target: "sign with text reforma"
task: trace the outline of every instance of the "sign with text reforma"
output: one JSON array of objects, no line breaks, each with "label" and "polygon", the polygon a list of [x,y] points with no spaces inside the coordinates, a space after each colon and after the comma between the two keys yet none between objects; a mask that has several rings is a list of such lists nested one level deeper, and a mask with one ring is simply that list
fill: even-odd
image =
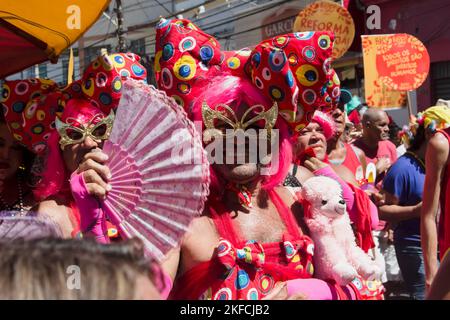
[{"label": "sign with text reforma", "polygon": [[353,20],[347,9],[336,3],[322,0],[312,3],[299,13],[294,24],[294,32],[313,31],[330,31],[334,33],[335,38],[332,57],[335,59],[342,57],[352,44],[355,34],[355,28]]}]

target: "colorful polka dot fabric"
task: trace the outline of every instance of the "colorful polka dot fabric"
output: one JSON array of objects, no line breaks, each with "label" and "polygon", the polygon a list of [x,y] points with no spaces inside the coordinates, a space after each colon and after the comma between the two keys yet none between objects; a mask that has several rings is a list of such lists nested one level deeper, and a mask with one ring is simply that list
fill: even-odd
[{"label": "colorful polka dot fabric", "polygon": [[237,76],[250,78],[254,85],[279,106],[279,113],[290,125],[294,130],[299,131],[305,126],[316,109],[325,110],[336,107],[340,94],[340,83],[337,74],[331,67],[331,57],[334,35],[329,32],[304,32],[288,34],[265,40],[254,48],[246,48],[236,51],[221,51],[219,42],[213,37],[205,33],[188,20],[184,19],[168,20],[162,19],[157,26],[156,43],[155,70],[159,88],[164,90],[189,112],[195,99],[201,91],[206,89],[210,79],[216,76],[231,74]]},{"label": "colorful polka dot fabric", "polygon": [[99,57],[88,66],[82,78],[65,87],[59,87],[53,80],[35,79],[8,81],[3,84],[1,101],[6,121],[10,130],[15,138],[34,153],[41,154],[46,149],[47,141],[55,127],[54,121],[56,116],[60,116],[63,111],[68,100],[73,98],[86,99],[107,114],[113,109],[117,107],[121,96],[122,81],[129,77],[139,80],[146,80],[146,69],[139,63],[140,57],[132,53],[121,53],[110,55],[104,54]]},{"label": "colorful polka dot fabric", "polygon": [[83,75],[82,79],[74,82],[65,89],[65,92],[69,93],[72,98],[88,98],[92,103],[103,111],[108,114],[111,109],[117,107],[121,96],[122,81],[130,77],[139,80],[145,80],[147,75],[146,70],[139,62],[141,57],[133,53],[105,55],[100,56],[88,66]]},{"label": "colorful polka dot fabric", "polygon": [[27,79],[29,80],[7,81],[3,84],[2,93],[2,101],[3,113],[8,126],[14,137],[17,140],[34,152],[39,153],[45,149],[46,143],[54,127],[54,120],[57,114],[61,112],[64,107],[63,94],[59,89],[56,83],[51,80],[37,79]]},{"label": "colorful polka dot fabric", "polygon": [[223,272],[220,277],[220,281],[215,283],[202,294],[199,298],[203,300],[259,300],[264,297],[273,289],[276,282],[283,281],[276,272],[265,272],[264,264],[269,263],[274,265],[274,261],[285,260],[287,266],[295,273],[297,278],[311,278],[314,273],[313,262],[314,246],[311,239],[307,237],[301,240],[297,240],[285,233],[283,240],[283,253],[280,259],[279,250],[274,250],[275,248],[279,249],[279,243],[267,244],[263,244],[253,241],[247,241],[242,248],[236,248],[227,240],[221,239],[216,250],[218,261],[223,268]]}]

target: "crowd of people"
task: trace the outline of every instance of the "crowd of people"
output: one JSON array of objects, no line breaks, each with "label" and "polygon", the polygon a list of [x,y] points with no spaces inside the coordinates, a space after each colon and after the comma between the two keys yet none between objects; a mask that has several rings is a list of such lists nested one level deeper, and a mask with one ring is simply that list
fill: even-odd
[{"label": "crowd of people", "polygon": [[[326,32],[296,33],[268,40],[254,48],[231,53],[221,51],[217,41],[186,20],[162,20],[157,28],[155,70],[158,87],[183,106],[189,120],[202,122],[205,149],[214,139],[225,139],[229,131],[263,130],[264,134],[278,136],[278,147],[271,150],[269,166],[261,156],[252,163],[249,147],[245,151],[245,163],[212,163],[210,167],[210,190],[203,214],[194,219],[179,245],[160,263],[144,257],[142,243],[136,240],[123,240],[98,204],[108,194],[110,174],[107,155],[101,151],[114,123],[113,113],[120,99],[121,83],[129,78],[141,81],[147,77],[135,54],[102,55],[89,66],[83,79],[63,89],[48,80],[31,79],[5,82],[2,91],[2,112],[0,122],[0,299],[249,299],[383,300],[389,295],[386,247],[391,245],[410,299],[450,299],[450,199],[450,109],[445,103],[430,107],[411,119],[409,126],[392,136],[392,120],[383,109],[363,105],[347,90],[341,88],[336,73],[330,66],[333,36]],[[373,277],[362,273],[357,265],[358,276],[349,281],[319,278],[315,272],[318,259],[307,222],[311,217],[310,204],[301,195],[302,185],[315,176],[325,176],[339,183],[340,204],[349,216],[355,242],[382,272]],[[65,272],[69,264],[90,269],[80,290],[68,289]],[[335,273],[345,274],[347,266],[331,265]],[[330,201],[323,197],[322,207]]]}]

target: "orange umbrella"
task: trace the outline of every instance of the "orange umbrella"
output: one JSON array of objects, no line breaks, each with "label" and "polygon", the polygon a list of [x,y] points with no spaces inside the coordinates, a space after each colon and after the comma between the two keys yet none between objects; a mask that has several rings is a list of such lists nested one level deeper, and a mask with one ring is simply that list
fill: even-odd
[{"label": "orange umbrella", "polygon": [[1,0],[0,5],[0,79],[34,65],[49,60],[55,63],[61,53],[79,39],[98,19],[111,0],[29,0],[25,1],[11,0]]}]

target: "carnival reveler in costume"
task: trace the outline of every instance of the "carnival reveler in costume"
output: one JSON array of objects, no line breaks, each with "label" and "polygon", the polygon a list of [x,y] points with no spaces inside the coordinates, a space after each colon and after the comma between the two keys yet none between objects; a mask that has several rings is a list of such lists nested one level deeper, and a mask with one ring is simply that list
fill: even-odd
[{"label": "carnival reveler in costume", "polygon": [[[183,20],[162,20],[157,28],[155,68],[159,87],[183,106],[192,120],[201,122],[206,150],[210,150],[213,143],[220,142],[224,144],[230,134],[249,133],[249,129],[259,130],[268,141],[278,131],[279,149],[271,149],[271,161],[269,165],[261,156],[252,162],[248,146],[251,142],[246,140],[245,162],[238,162],[235,156],[231,164],[214,163],[211,167],[212,184],[204,215],[194,221],[180,248],[171,252],[163,266],[174,282],[171,299],[246,299],[285,298],[301,294],[310,299],[348,299],[363,298],[355,283],[342,288],[331,281],[327,282],[314,278],[313,254],[314,246],[302,221],[302,210],[287,189],[281,186],[291,164],[292,156],[290,133],[302,130],[309,122],[317,106],[330,110],[339,98],[339,80],[330,66],[333,35],[326,32],[309,32],[290,34],[267,40],[254,48],[231,52],[220,52],[220,44],[211,36],[201,31],[189,21]],[[238,148],[233,137],[232,150],[214,150],[216,160],[218,154],[223,154],[223,159]],[[268,169],[270,174],[264,176],[263,169]]]},{"label": "carnival reveler in costume", "polygon": [[[355,235],[357,245],[367,253],[373,255],[372,248],[374,248],[374,243],[371,231],[378,226],[378,213],[377,208],[364,191],[360,189],[358,183],[348,169],[340,165],[334,165],[330,163],[326,153],[328,140],[333,136],[335,129],[335,124],[330,115],[316,110],[313,116],[310,123],[298,133],[294,134],[292,138],[292,142],[294,146],[294,163],[292,171],[288,176],[284,183],[291,191],[295,196],[302,185],[312,174],[315,176],[326,176],[338,182],[342,189],[342,195],[345,202],[349,216]],[[384,289],[380,282],[376,281],[366,281],[366,279],[360,278],[355,280],[366,298],[382,298],[382,293]],[[375,260],[384,270],[384,261],[378,255]]]},{"label": "carnival reveler in costume", "polygon": [[411,116],[409,127],[405,127],[399,134],[407,151],[389,168],[383,181],[381,192],[383,196],[379,210],[380,218],[394,226],[394,245],[400,271],[408,292],[413,299],[424,300],[425,296],[425,277],[424,258],[421,246],[420,214],[422,207],[422,201],[424,190],[424,183],[426,175],[425,168],[425,156],[428,144],[437,127],[444,128],[446,122],[450,122],[450,111],[445,107],[434,106],[415,116]]},{"label": "carnival reveler in costume", "polygon": [[333,118],[336,125],[334,135],[327,140],[327,152],[330,163],[334,165],[348,168],[359,183],[359,184],[363,184],[366,170],[365,156],[362,150],[346,142],[346,126],[349,120],[348,119],[346,111],[347,106],[352,100],[352,96],[351,92],[345,89],[341,89],[341,93],[340,100],[336,109],[331,113],[331,117]]},{"label": "carnival reveler in costume", "polygon": [[101,242],[109,242],[108,234],[112,237],[117,236],[117,230],[102,219],[98,203],[89,203],[96,200],[88,195],[104,196],[107,186],[97,172],[102,172],[106,181],[107,168],[102,165],[105,161],[98,150],[111,131],[114,118],[113,111],[117,106],[121,96],[122,81],[129,77],[139,80],[146,80],[146,71],[139,62],[140,57],[132,53],[111,55],[103,54],[88,66],[82,78],[63,88],[58,87],[56,83],[50,80],[36,79],[13,81],[6,81],[3,87],[3,104],[7,124],[15,138],[35,154],[41,164],[37,166],[35,172],[38,181],[34,189],[34,195],[40,203],[32,210],[54,220],[59,226],[64,237],[80,237],[82,233],[91,234]]},{"label": "carnival reveler in costume", "polygon": [[[438,248],[440,260],[444,260],[444,256],[448,254],[450,246],[450,138],[450,110],[447,106],[439,105],[427,109],[422,113],[418,119],[419,124],[424,127],[428,136],[432,135],[428,141],[425,159],[426,174],[423,191],[423,203],[421,213],[421,243],[423,252],[426,278],[426,289],[428,290],[433,280],[438,268]],[[438,224],[436,227],[436,220],[438,220]]]},{"label": "carnival reveler in costume", "polygon": [[[354,223],[354,227],[358,243],[363,250],[367,252],[372,248],[374,244],[372,239],[371,228],[375,228],[378,224],[378,215],[376,206],[372,203],[367,195],[359,187],[358,183],[353,176],[351,171],[341,165],[335,165],[331,164],[326,153],[328,140],[334,135],[335,129],[335,125],[333,120],[330,115],[319,111],[316,111],[308,125],[297,134],[293,134],[292,141],[294,148],[294,159],[293,172],[298,165],[302,166],[303,172],[301,170],[297,175],[298,183],[305,181],[304,166],[313,174],[327,176],[339,182],[343,191],[343,197],[346,202],[350,219]],[[294,180],[295,175],[292,173],[288,175],[288,179]]]}]

